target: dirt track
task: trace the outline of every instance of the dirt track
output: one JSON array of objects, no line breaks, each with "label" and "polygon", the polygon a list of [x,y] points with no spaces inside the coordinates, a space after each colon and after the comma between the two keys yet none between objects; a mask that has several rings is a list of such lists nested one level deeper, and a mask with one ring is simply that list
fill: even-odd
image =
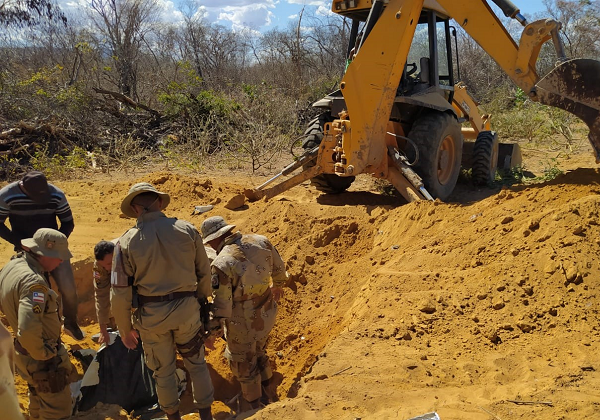
[{"label": "dirt track", "polygon": [[[162,172],[119,180],[102,175],[80,181],[54,182],[66,191],[77,221],[71,241],[81,306],[80,311],[89,336],[95,332],[91,277],[92,249],[97,240],[118,237],[133,221],[119,217],[119,204],[132,182],[149,181],[173,197],[166,213],[199,224],[208,216],[220,214],[243,231],[268,235],[287,262],[291,279],[269,347],[280,384],[278,389],[282,402],[268,406],[253,417],[259,419],[405,419],[436,410],[442,419],[600,419],[600,353],[599,326],[600,172],[588,153],[560,167],[577,169],[549,183],[494,191],[459,188],[449,203],[423,202],[398,206],[395,198],[357,190],[334,197],[322,196],[304,184],[268,202],[258,202],[236,212],[223,208],[228,197],[259,181],[240,177],[194,177]],[[209,355],[218,400],[226,401],[238,392],[222,357],[222,345]],[[191,217],[194,205],[215,204],[212,212]],[[216,403],[217,419],[227,418],[225,405]],[[12,250],[3,242],[0,257],[7,260]],[[67,337],[65,342],[72,347],[95,345],[89,340],[77,345]],[[97,410],[85,418],[105,418]],[[19,380],[19,389],[25,402],[25,385]],[[120,418],[116,411],[107,418]]]}]

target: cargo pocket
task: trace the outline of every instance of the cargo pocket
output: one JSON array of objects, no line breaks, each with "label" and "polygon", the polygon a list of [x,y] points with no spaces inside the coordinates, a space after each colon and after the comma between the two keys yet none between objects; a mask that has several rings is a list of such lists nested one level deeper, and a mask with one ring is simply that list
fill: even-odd
[{"label": "cargo pocket", "polygon": [[49,378],[49,371],[39,371],[33,373],[32,376],[33,381],[35,390],[39,393],[51,393]]},{"label": "cargo pocket", "polygon": [[44,312],[50,314],[59,312],[58,311],[58,297],[57,293],[53,290],[49,289],[47,293],[48,297],[45,308]]},{"label": "cargo pocket", "polygon": [[160,364],[158,360],[156,359],[152,346],[148,345],[143,345],[145,360],[146,364],[148,368],[154,371],[156,371],[160,368]]}]

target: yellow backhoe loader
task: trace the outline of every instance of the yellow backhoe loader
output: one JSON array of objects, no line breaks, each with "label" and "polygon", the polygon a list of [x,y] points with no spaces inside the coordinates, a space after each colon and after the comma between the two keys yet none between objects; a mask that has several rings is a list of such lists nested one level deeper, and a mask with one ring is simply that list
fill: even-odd
[{"label": "yellow backhoe loader", "polygon": [[[571,112],[589,126],[589,138],[598,160],[600,152],[600,62],[586,59],[567,59],[559,35],[560,23],[551,19],[528,22],[510,0],[492,0],[507,16],[516,19],[524,26],[520,41],[516,43],[485,0],[333,0],[332,11],[353,21],[348,50],[349,63],[338,90],[313,105],[325,111],[308,126],[304,143],[305,153],[277,175],[255,189],[245,191],[250,200],[272,197],[308,179],[321,191],[332,193],[346,191],[357,174],[366,173],[390,181],[408,202],[423,199],[446,199],[454,189],[463,159],[463,139],[476,139],[470,154],[474,180],[483,183],[493,180],[497,165],[512,166],[521,163],[518,147],[503,151],[496,134],[490,130],[489,117],[482,115],[462,84],[455,82],[451,36],[451,19],[473,38],[532,100]],[[547,40],[553,43],[557,53],[557,66],[542,78],[538,74],[535,66],[542,46]],[[301,172],[273,186],[269,185],[301,168]],[[462,122],[470,122],[471,127],[462,127]]]}]

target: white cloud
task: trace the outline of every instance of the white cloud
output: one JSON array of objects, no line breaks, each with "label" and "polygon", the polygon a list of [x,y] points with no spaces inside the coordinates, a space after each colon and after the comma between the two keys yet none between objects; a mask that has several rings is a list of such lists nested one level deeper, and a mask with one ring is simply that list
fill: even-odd
[{"label": "white cloud", "polygon": [[[271,25],[284,23],[285,17],[289,15],[289,19],[297,19],[298,13],[293,12],[303,5],[317,7],[320,13],[327,13],[330,0],[186,0],[157,0],[161,7],[160,20],[164,23],[178,23],[183,21],[184,13],[204,18],[208,22],[216,22],[236,30],[244,29],[261,30]],[[57,0],[60,7],[73,22],[81,20],[90,8],[91,0]]]},{"label": "white cloud", "polygon": [[325,7],[328,2],[321,0],[287,0],[287,3],[292,4],[297,4],[301,5],[314,6]]},{"label": "white cloud", "polygon": [[[157,5],[160,9],[159,20],[165,23],[175,23],[183,21],[183,16],[179,9],[178,4],[171,0],[156,0]],[[68,17],[73,17],[75,21],[91,9],[91,2],[88,0],[58,0],[59,6]]]},{"label": "white cloud", "polygon": [[233,7],[229,6],[224,8],[222,12],[218,16],[218,20],[231,22],[232,28],[235,30],[246,28],[256,29],[270,25],[273,14],[265,4],[258,4],[254,3],[249,5],[240,7]]},{"label": "white cloud", "polygon": [[316,11],[316,14],[322,16],[327,16],[334,15],[334,13],[332,12],[330,7],[320,6],[319,6]]},{"label": "white cloud", "polygon": [[241,7],[245,7],[253,5],[263,5],[269,7],[275,7],[276,2],[273,0],[261,0],[257,1],[253,0],[200,0],[199,3],[206,7],[210,9],[212,8],[217,9],[226,8],[233,7],[231,8]]},{"label": "white cloud", "polygon": [[183,15],[179,8],[175,5],[173,1],[167,0],[157,0],[158,5],[161,9],[160,18],[159,18],[162,22],[167,23],[177,23],[183,21]]}]

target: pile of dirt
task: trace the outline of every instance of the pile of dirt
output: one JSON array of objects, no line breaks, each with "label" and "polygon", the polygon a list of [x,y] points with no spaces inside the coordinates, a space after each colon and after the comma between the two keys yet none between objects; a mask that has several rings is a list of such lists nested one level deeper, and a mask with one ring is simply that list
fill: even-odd
[{"label": "pile of dirt", "polygon": [[[597,169],[578,169],[547,183],[488,192],[488,197],[476,202],[420,202],[399,206],[396,198],[356,190],[336,196],[321,196],[305,183],[267,202],[259,201],[235,210],[224,208],[229,198],[250,185],[238,179],[183,176],[163,171],[124,181],[97,179],[84,182],[56,182],[68,195],[77,223],[70,240],[86,333],[95,333],[91,270],[93,245],[99,240],[116,238],[134,223],[120,216],[119,204],[134,181],[149,181],[172,196],[166,214],[190,221],[198,227],[207,216],[220,215],[243,231],[268,235],[286,261],[290,279],[269,347],[282,401],[257,412],[253,419],[302,419],[407,418],[436,410],[442,419],[541,418],[566,419],[593,418],[600,409],[600,378],[595,371],[600,368],[598,302],[600,200]],[[223,342],[207,356],[219,401],[228,401],[239,391],[222,356]],[[214,204],[211,212],[191,216],[195,205]],[[227,418],[228,408],[220,403],[215,410],[219,419]],[[95,346],[90,340],[78,344],[66,338],[68,346]],[[7,247],[0,249],[2,259],[11,254]]]}]

